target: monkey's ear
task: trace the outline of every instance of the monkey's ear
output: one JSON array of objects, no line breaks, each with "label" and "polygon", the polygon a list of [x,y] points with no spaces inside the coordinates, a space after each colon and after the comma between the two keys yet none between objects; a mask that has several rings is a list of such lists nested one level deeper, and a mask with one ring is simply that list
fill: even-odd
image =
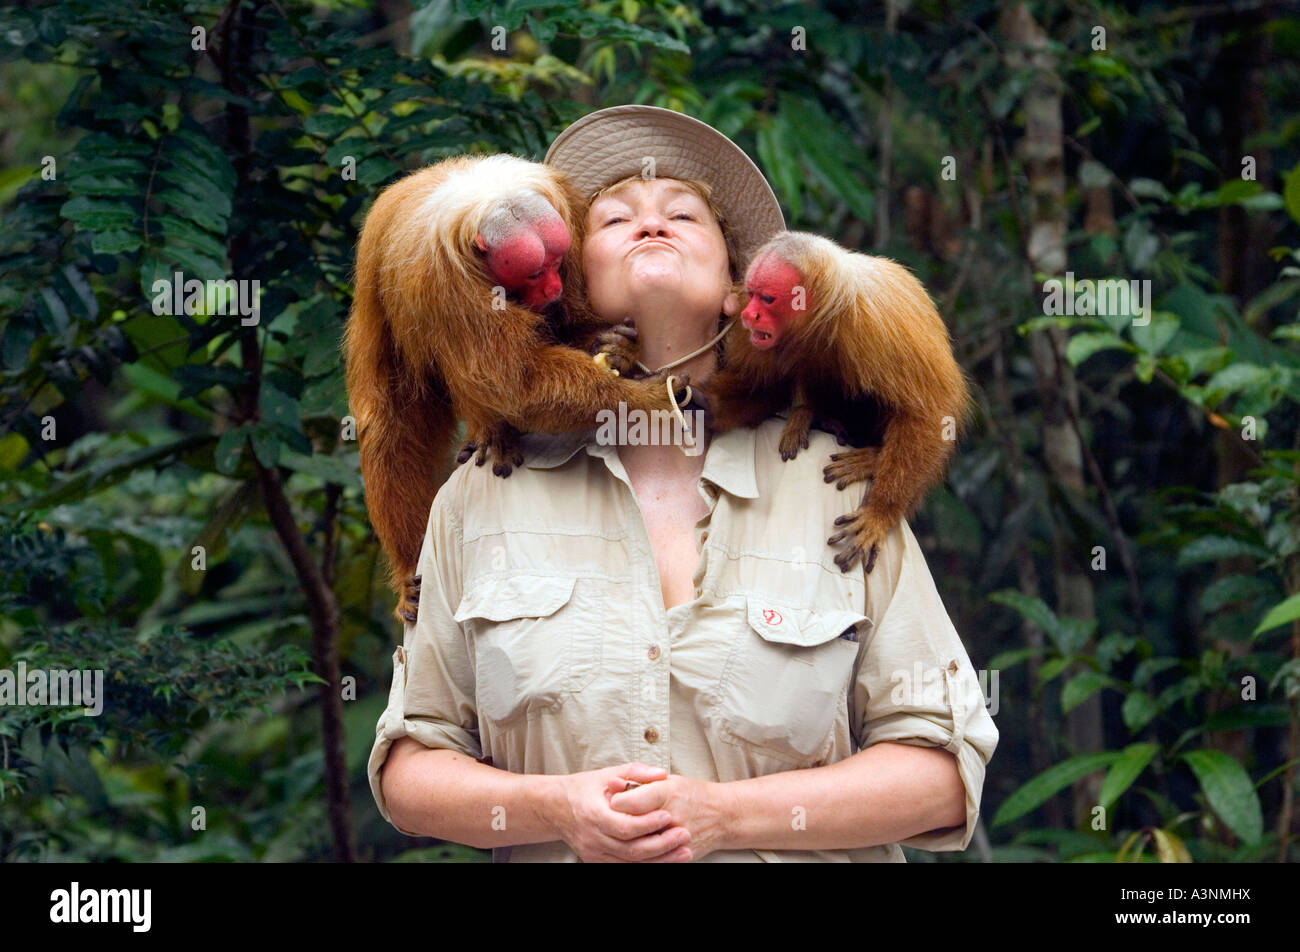
[{"label": "monkey's ear", "polygon": [[474,238],[474,243],[480,252],[487,252],[487,245],[485,240],[481,234],[476,234]]}]

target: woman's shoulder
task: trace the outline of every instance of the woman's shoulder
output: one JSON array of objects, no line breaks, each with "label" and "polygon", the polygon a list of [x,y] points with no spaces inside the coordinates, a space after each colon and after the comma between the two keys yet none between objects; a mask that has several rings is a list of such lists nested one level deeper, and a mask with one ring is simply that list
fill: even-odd
[{"label": "woman's shoulder", "polygon": [[501,475],[496,471],[497,457],[489,456],[481,466],[473,456],[466,462],[456,464],[438,490],[434,504],[443,506],[458,514],[465,512],[467,508],[493,501],[526,506],[538,504],[534,497],[543,497],[554,492],[555,472],[584,448],[585,441],[583,433],[550,434],[529,433],[521,435],[517,447],[522,464],[511,463],[508,475]]}]

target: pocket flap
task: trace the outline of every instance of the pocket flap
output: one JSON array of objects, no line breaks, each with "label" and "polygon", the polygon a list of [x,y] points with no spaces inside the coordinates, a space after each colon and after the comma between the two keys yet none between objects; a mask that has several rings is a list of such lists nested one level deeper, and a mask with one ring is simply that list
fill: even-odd
[{"label": "pocket flap", "polygon": [[465,594],[454,616],[457,623],[472,618],[480,618],[495,622],[524,618],[540,618],[549,616],[566,604],[572,596],[576,582],[576,577],[521,575],[495,578],[479,584]]},{"label": "pocket flap", "polygon": [[844,634],[849,641],[857,641],[871,623],[863,614],[850,611],[794,611],[785,606],[753,598],[747,600],[748,623],[766,641],[802,646],[813,646],[823,644]]}]

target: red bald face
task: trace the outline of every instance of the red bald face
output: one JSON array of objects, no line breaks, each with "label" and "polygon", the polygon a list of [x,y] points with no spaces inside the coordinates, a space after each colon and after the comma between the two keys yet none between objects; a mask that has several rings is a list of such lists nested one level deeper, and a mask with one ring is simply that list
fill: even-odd
[{"label": "red bald face", "polygon": [[749,295],[749,300],[741,315],[742,322],[750,334],[750,342],[758,350],[768,350],[776,346],[791,325],[805,315],[812,306],[811,294],[798,271],[773,251],[769,251],[761,258],[753,262],[746,277],[746,291]]},{"label": "red bald face", "polygon": [[561,216],[548,206],[543,213],[535,217],[517,221],[500,231],[492,243],[480,233],[474,240],[480,250],[486,252],[485,263],[492,278],[529,309],[539,311],[560,296],[563,287],[558,269],[570,245],[570,236]]}]

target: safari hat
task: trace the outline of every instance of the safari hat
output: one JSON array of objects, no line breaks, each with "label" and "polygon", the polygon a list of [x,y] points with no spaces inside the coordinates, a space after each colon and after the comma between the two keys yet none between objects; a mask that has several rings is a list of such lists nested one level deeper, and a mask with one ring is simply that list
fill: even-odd
[{"label": "safari hat", "polygon": [[571,124],[556,137],[545,156],[545,163],[568,175],[586,199],[602,188],[629,176],[640,176],[648,166],[656,177],[701,180],[711,185],[711,197],[722,213],[743,273],[754,251],[785,227],[782,211],[770,185],[753,161],[730,139],[706,123],[669,109],[645,105],[621,105],[594,111]]}]

